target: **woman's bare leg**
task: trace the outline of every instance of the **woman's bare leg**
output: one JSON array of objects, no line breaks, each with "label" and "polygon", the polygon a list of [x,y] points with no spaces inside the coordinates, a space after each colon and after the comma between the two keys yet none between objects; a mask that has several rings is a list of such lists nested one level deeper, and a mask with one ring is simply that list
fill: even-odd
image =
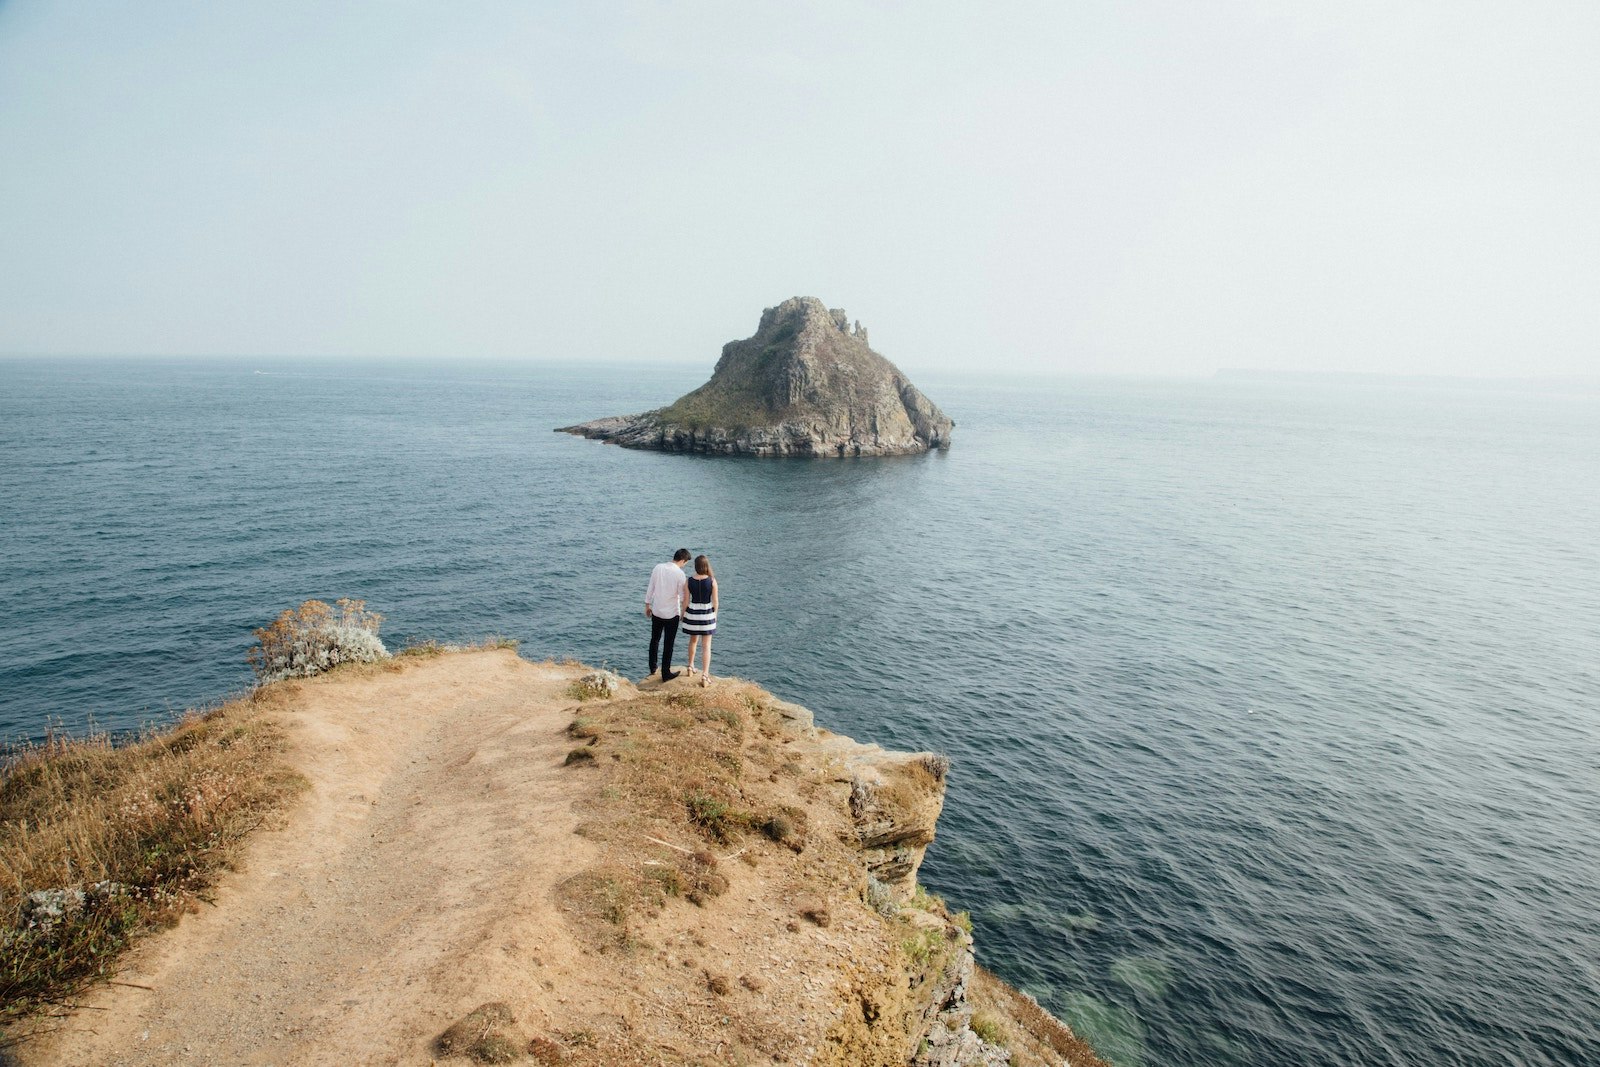
[{"label": "woman's bare leg", "polygon": [[710,634],[703,635],[704,645],[704,653],[702,679],[703,684],[707,681],[710,675],[712,639],[714,635]]}]

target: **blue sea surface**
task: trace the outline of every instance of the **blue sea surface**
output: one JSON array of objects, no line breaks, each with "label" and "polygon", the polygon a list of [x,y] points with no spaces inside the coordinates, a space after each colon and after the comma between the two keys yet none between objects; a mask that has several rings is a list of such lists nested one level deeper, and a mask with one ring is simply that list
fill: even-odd
[{"label": "blue sea surface", "polygon": [[48,728],[130,730],[246,688],[251,630],[306,598],[359,597],[386,614],[385,641],[518,637],[526,657],[571,656],[641,675],[648,633],[638,609],[649,568],[680,545],[712,556],[722,588],[715,665],[813,708],[828,727],[893,747],[943,750],[955,760],[947,804],[922,880],[973,916],[981,960],[1063,1016],[1120,1065],[1600,1065],[1600,393],[1437,383],[1379,386],[1321,381],[918,380],[959,424],[948,453],[867,461],[776,461],[635,453],[552,432],[554,426],[661,405],[702,381],[707,368],[190,361],[0,360],[0,738],[39,738]]}]

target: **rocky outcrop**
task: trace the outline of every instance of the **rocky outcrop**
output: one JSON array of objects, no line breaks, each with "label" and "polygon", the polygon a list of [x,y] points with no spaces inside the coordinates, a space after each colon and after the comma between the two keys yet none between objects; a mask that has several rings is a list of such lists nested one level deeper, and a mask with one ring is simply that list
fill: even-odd
[{"label": "rocky outcrop", "polygon": [[[943,903],[920,889],[915,878],[928,846],[933,842],[942,808],[949,760],[940,754],[894,752],[810,727],[810,712],[793,705],[779,705],[800,729],[814,738],[818,756],[832,767],[835,780],[849,782],[848,807],[855,845],[868,875],[867,898],[881,913],[905,924],[912,934],[905,941],[912,948],[903,999],[900,1003],[907,1067],[1003,1067],[1013,1060],[1008,1050],[984,1041],[972,1028],[974,1009],[969,997],[976,965],[970,929],[951,915]],[[864,1027],[854,1016],[846,1016],[829,1039],[841,1051],[861,1046],[850,1031]],[[864,1028],[884,1027],[881,1019],[867,1019]]]},{"label": "rocky outcrop", "polygon": [[869,348],[867,330],[856,320],[853,325],[843,309],[829,309],[815,297],[795,297],[764,311],[754,336],[725,345],[710,381],[665,408],[629,416],[612,416],[558,430],[637,449],[701,453],[831,457],[908,454],[948,447],[954,423],[885,358]]}]

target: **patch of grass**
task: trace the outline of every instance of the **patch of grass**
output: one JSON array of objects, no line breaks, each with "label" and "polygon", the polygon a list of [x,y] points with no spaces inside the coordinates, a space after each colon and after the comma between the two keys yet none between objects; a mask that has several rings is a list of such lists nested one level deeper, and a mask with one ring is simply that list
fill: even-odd
[{"label": "patch of grass", "polygon": [[718,428],[736,433],[754,426],[761,426],[783,421],[788,409],[774,409],[758,391],[712,386],[708,384],[680,398],[676,403],[658,412],[663,425],[675,425],[696,431]]},{"label": "patch of grass", "polygon": [[520,639],[497,635],[491,635],[476,643],[459,644],[455,643],[441,642],[433,638],[409,640],[406,646],[394,654],[395,658],[433,658],[444,654],[485,650],[517,650],[520,646]]},{"label": "patch of grass", "polygon": [[594,752],[591,747],[579,747],[569,751],[562,765],[567,766],[578,764],[593,765],[595,758]]},{"label": "patch of grass", "polygon": [[645,878],[657,883],[668,896],[676,897],[682,895],[685,889],[683,877],[677,868],[671,866],[653,864],[645,868]]},{"label": "patch of grass", "polygon": [[737,711],[724,706],[715,706],[704,709],[697,717],[703,722],[717,722],[732,730],[740,730],[743,725],[743,720]]},{"label": "patch of grass", "polygon": [[718,841],[727,841],[732,833],[734,818],[726,802],[706,792],[694,791],[686,795],[685,802],[688,809],[690,821],[701,828]]},{"label": "patch of grass", "polygon": [[542,1037],[534,1037],[529,1043],[527,1051],[536,1063],[543,1065],[554,1065],[566,1062],[567,1058],[566,1053],[560,1044],[550,1039]]},{"label": "patch of grass", "polygon": [[969,995],[975,1009],[974,1029],[979,1018],[987,1016],[998,1021],[1006,1033],[1014,1067],[1049,1067],[1065,1060],[1076,1067],[1112,1067],[1109,1063],[1069,1027],[1041,1007],[1036,1000],[1002,981],[979,964],[975,969]]},{"label": "patch of grass", "polygon": [[922,928],[901,941],[901,947],[907,958],[918,968],[924,968],[947,948],[947,938],[944,930],[940,928]]},{"label": "patch of grass", "polygon": [[601,917],[607,922],[619,927],[626,927],[632,908],[632,902],[625,882],[615,878],[604,878],[601,883],[601,892],[599,901]]},{"label": "patch of grass", "polygon": [[703,907],[709,899],[720,896],[728,890],[728,879],[716,871],[719,862],[713,853],[700,851],[685,859],[683,870],[689,882],[685,896],[690,902]]},{"label": "patch of grass", "polygon": [[48,1004],[61,1002],[110,970],[118,954],[143,932],[168,924],[204,895],[230,865],[247,835],[281,808],[304,783],[281,763],[282,731],[262,710],[274,702],[274,686],[207,713],[191,713],[170,729],[118,746],[105,736],[70,740],[57,738],[13,752],[0,775],[0,1021],[13,1022]]},{"label": "patch of grass", "polygon": [[[647,692],[622,699],[588,702],[567,732],[574,741],[600,738],[592,784],[581,802],[588,806],[585,836],[603,846],[606,856],[589,873],[602,869],[614,882],[610,898],[592,880],[570,879],[561,893],[579,932],[602,950],[627,945],[658,911],[675,899],[709,908],[728,892],[731,878],[708,848],[738,839],[771,815],[771,806],[756,816],[756,784],[748,784],[745,751],[748,694],[759,691],[746,683],[724,682],[711,689],[682,694]],[[607,917],[604,900],[621,898],[629,909],[620,924]],[[792,848],[802,839],[803,813],[798,813],[788,845]],[[689,845],[698,836],[704,844],[698,854],[671,851]],[[604,758],[607,752],[624,756],[619,761]],[[754,850],[739,853],[749,863]]]},{"label": "patch of grass", "polygon": [[512,1063],[521,1059],[526,1042],[510,1030],[515,1020],[508,1006],[501,1002],[489,1002],[478,1007],[448,1028],[435,1042],[437,1051],[444,1056],[466,1056],[479,1063],[498,1064]]},{"label": "patch of grass", "polygon": [[970,1025],[973,1032],[986,1043],[1000,1047],[1010,1047],[1007,1035],[998,1019],[986,1012],[975,1012]]}]

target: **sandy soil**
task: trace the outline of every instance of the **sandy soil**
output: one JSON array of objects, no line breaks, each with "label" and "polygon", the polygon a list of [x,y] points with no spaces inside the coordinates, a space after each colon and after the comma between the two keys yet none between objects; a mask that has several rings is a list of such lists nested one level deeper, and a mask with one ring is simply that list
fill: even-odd
[{"label": "sandy soil", "polygon": [[552,888],[571,868],[538,860],[553,855],[581,865],[592,846],[573,833],[577,823],[566,779],[556,771],[570,746],[562,731],[572,719],[566,686],[585,669],[527,663],[509,650],[448,655],[409,663],[403,669],[295,682],[281,714],[290,727],[290,761],[312,783],[282,829],[262,833],[210,906],[136,949],[111,985],[95,989],[66,1028],[20,1052],[25,1064],[361,1064],[428,1063],[432,1039],[457,1018],[512,987],[536,991],[557,1005],[582,952],[560,920]]}]

